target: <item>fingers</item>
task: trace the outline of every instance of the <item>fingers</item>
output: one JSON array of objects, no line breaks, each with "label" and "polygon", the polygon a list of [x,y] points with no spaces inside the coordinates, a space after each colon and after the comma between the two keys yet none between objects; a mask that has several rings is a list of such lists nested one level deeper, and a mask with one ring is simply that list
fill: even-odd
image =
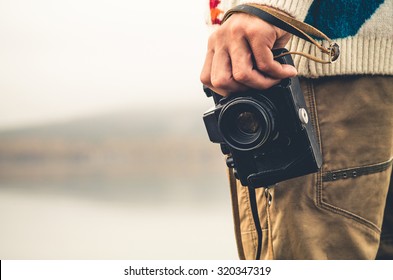
[{"label": "fingers", "polygon": [[254,67],[254,59],[252,54],[252,50],[250,49],[246,40],[241,40],[233,44],[230,52],[230,56],[232,61],[232,73],[233,79],[242,84],[250,88],[261,89],[265,89],[269,88],[278,83],[279,83],[280,79],[273,78],[260,71]]},{"label": "fingers", "polygon": [[211,71],[212,63],[214,55],[214,50],[208,50],[207,52],[200,76],[200,79],[203,84],[209,87],[212,87],[211,80]]},{"label": "fingers", "polygon": [[286,43],[290,38],[290,34],[284,32],[280,29],[271,25],[266,22],[256,19],[255,23],[244,31],[245,38],[250,47],[251,52],[254,58],[255,68],[271,77],[275,79],[282,79],[292,77],[297,75],[297,71],[296,68],[290,65],[282,64],[275,60],[272,51],[273,48],[284,47]]},{"label": "fingers", "polygon": [[211,83],[214,88],[218,89],[227,93],[242,91],[246,89],[246,87],[240,83],[233,77],[232,70],[232,65],[229,53],[225,50],[220,49],[216,52],[213,58],[211,72]]},{"label": "fingers", "polygon": [[297,69],[291,65],[286,64],[282,64],[275,60],[272,51],[268,45],[261,45],[258,39],[257,39],[250,42],[251,51],[255,60],[255,68],[259,70],[260,72],[265,73],[272,78],[277,79],[282,79],[292,77],[297,75]]},{"label": "fingers", "polygon": [[236,14],[231,16],[217,31],[210,36],[205,62],[200,76],[202,83],[224,96],[234,92],[244,91],[250,88],[263,90],[269,88],[278,83],[282,79],[295,76],[297,73],[296,69],[290,65],[283,65],[275,61],[271,50],[274,46],[284,44],[288,39],[278,35],[277,29],[271,25],[256,18],[241,14]]},{"label": "fingers", "polygon": [[216,52],[211,51],[207,53],[201,76],[202,83],[206,85],[221,95],[226,96],[231,93],[244,91],[250,88],[257,89],[267,89],[279,83],[284,76],[278,76],[281,78],[275,78],[260,71],[254,67],[254,60],[246,41],[244,40],[233,44],[232,51],[219,50]]},{"label": "fingers", "polygon": [[232,70],[232,65],[229,53],[225,49],[220,49],[215,52],[213,51],[208,51],[202,71],[200,79],[201,79],[202,83],[206,85],[221,95],[225,96],[231,93],[236,92],[247,90],[248,87],[240,83],[233,77]]}]

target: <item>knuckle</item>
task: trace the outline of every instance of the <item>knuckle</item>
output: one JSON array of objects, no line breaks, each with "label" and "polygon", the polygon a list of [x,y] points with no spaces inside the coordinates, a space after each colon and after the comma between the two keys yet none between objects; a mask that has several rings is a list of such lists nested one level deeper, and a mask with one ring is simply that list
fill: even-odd
[{"label": "knuckle", "polygon": [[227,37],[223,32],[217,31],[214,33],[208,38],[207,49],[208,52],[212,52],[214,53],[218,50],[225,48],[227,43],[226,44],[227,40],[225,38]]},{"label": "knuckle", "polygon": [[203,84],[208,86],[211,85],[211,72],[206,70],[202,70],[201,74],[200,75],[200,80],[202,83]]},{"label": "knuckle", "polygon": [[229,32],[231,36],[236,38],[239,37],[243,36],[245,33],[245,31],[243,25],[237,22],[234,22],[229,28]]},{"label": "knuckle", "polygon": [[204,73],[203,72],[200,76],[200,81],[203,83],[201,84],[208,85],[210,84],[210,76]]},{"label": "knuckle", "polygon": [[234,80],[235,80],[241,83],[244,83],[248,81],[249,77],[248,73],[245,71],[237,71],[233,73],[233,76]]},{"label": "knuckle", "polygon": [[214,32],[209,36],[208,41],[208,48],[210,49],[214,48],[215,43],[216,45],[217,39],[217,32],[218,31]]},{"label": "knuckle", "polygon": [[260,28],[259,27],[254,25],[250,25],[247,29],[247,35],[251,38],[259,36],[261,36],[261,32],[262,32]]},{"label": "knuckle", "polygon": [[263,72],[267,72],[271,69],[270,68],[269,64],[262,60],[256,60],[256,65],[257,69]]},{"label": "knuckle", "polygon": [[213,77],[211,80],[211,84],[214,86],[212,87],[223,89],[227,88],[230,81],[227,77],[219,76],[217,77]]}]

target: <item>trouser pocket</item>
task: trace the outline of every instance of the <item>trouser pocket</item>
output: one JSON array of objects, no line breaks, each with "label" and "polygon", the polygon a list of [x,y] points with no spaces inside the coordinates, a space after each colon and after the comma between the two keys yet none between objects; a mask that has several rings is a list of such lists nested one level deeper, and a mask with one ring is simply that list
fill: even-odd
[{"label": "trouser pocket", "polygon": [[315,81],[307,82],[307,92],[314,115],[323,155],[323,162],[321,179],[317,187],[317,204],[325,209],[353,220],[380,233],[387,192],[389,187],[391,160],[393,156],[393,98],[392,77],[355,77],[344,77],[340,79],[328,78]]},{"label": "trouser pocket", "polygon": [[379,233],[381,229],[386,197],[390,179],[392,161],[390,161],[370,165],[332,171],[326,172],[322,174],[322,183],[319,190],[319,205],[325,209],[357,222]]}]

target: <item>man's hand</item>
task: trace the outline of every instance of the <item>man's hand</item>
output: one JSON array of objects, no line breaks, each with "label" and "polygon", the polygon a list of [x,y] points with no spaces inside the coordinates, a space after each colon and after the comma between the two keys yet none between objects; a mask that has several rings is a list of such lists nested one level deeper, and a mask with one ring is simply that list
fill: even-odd
[{"label": "man's hand", "polygon": [[283,48],[290,39],[290,34],[258,18],[242,13],[234,14],[209,37],[207,54],[200,78],[203,84],[209,87],[219,94],[225,96],[233,92],[245,91],[250,88],[259,89],[267,89],[278,83],[282,79],[295,76],[297,73],[296,69],[290,65],[283,65],[273,59],[272,48]]}]

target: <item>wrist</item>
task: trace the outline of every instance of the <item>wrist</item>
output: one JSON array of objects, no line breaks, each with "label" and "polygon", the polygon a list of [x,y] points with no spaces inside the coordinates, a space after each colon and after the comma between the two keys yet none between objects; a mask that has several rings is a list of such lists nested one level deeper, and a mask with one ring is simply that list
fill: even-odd
[{"label": "wrist", "polygon": [[[284,30],[272,24],[267,22],[267,23],[273,27],[276,33],[277,37],[277,39],[280,39],[284,37],[290,37],[291,35],[291,34]],[[256,7],[266,8],[270,10],[272,10],[280,14],[287,16],[292,17],[290,14],[284,11],[277,8],[272,7],[267,5],[261,4],[249,4]]]},{"label": "wrist", "polygon": [[[267,20],[263,17],[259,16],[255,11],[263,12],[267,14],[271,13],[284,15],[287,17],[291,17],[284,12],[272,8],[268,6],[263,5],[249,4],[244,4],[236,6],[225,13],[221,25],[226,25],[227,21],[230,21],[232,26],[241,25],[245,24],[252,29],[258,28],[260,31],[266,34],[275,34],[274,40],[279,42],[282,47],[290,40],[291,34],[284,30]],[[282,41],[286,41],[284,45],[282,45]],[[268,9],[269,12],[264,12]]]}]

